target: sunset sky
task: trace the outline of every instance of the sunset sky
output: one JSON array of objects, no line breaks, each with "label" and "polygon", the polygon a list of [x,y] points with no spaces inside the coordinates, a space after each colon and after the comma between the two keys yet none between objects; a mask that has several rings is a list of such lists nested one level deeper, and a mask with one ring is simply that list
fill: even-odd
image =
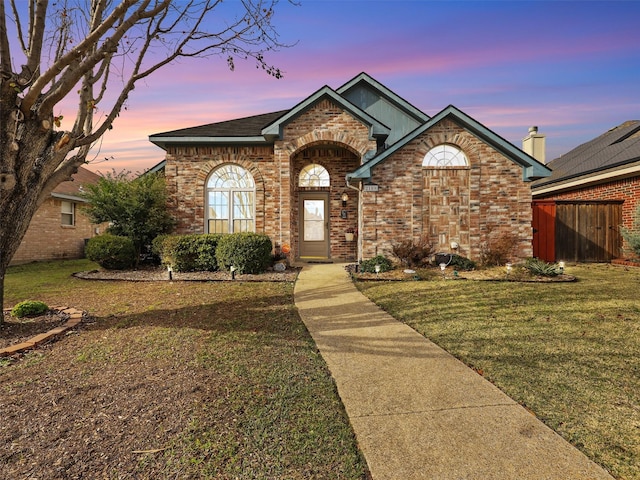
[{"label": "sunset sky", "polygon": [[237,62],[235,72],[229,71],[224,58],[194,59],[167,67],[137,86],[131,96],[128,105],[104,139],[95,160],[110,159],[88,165],[94,171],[127,170],[141,172],[164,159],[164,151],[147,141],[150,134],[291,108],[325,84],[335,89],[364,71],[428,115],[432,116],[451,103],[519,147],[530,126],[537,125],[547,138],[547,160],[553,159],[628,119],[640,119],[640,1],[497,1],[300,0],[298,7],[282,0],[276,10],[275,23],[283,43],[296,44],[266,58],[284,71],[284,79],[275,80],[256,68],[254,62]]}]

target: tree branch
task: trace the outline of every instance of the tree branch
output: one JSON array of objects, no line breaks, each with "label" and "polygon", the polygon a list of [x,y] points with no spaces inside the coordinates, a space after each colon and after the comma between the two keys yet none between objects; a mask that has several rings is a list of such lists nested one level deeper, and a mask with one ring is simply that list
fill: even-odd
[{"label": "tree branch", "polygon": [[10,46],[8,38],[6,22],[6,18],[4,2],[0,0],[0,67],[2,71],[1,74],[4,76],[10,74],[12,71]]}]

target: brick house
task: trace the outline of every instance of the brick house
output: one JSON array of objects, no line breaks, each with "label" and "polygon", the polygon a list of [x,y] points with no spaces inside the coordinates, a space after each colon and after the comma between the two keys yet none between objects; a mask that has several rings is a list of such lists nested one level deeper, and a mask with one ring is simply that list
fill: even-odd
[{"label": "brick house", "polygon": [[85,239],[89,239],[104,230],[105,225],[100,226],[92,224],[83,213],[80,206],[87,201],[80,196],[84,185],[96,183],[100,177],[96,174],[80,166],[77,173],[72,176],[73,180],[62,182],[43,203],[36,212],[18,249],[11,261],[11,265],[26,263],[36,261],[83,258],[84,254]]},{"label": "brick house", "polygon": [[548,261],[562,260],[605,262],[630,255],[619,232],[619,227],[633,228],[634,215],[640,203],[640,121],[626,121],[547,164],[552,170],[551,176],[535,181],[532,188],[534,215],[534,254]]},{"label": "brick house", "polygon": [[516,233],[519,239],[514,250],[514,257],[531,257],[531,181],[549,175],[548,168],[452,105],[430,117],[363,72],[337,90],[324,86],[288,110],[150,135],[150,141],[166,150],[166,159],[157,167],[164,169],[179,233],[206,233],[248,231],[264,232],[272,238],[276,249],[290,254],[290,259],[362,260],[381,254],[391,257],[393,243],[426,236],[438,252],[456,252],[477,261],[485,244],[504,232]]}]

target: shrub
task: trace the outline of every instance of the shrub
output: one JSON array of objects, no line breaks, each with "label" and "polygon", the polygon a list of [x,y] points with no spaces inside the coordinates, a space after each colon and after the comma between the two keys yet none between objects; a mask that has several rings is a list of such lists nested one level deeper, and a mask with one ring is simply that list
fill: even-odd
[{"label": "shrub", "polygon": [[636,256],[640,257],[640,205],[638,205],[633,218],[633,227],[629,229],[621,227],[620,231],[625,241],[627,242],[628,246],[631,250]]},{"label": "shrub", "polygon": [[362,261],[360,265],[360,271],[364,273],[375,273],[375,266],[378,265],[380,266],[380,272],[385,272],[391,270],[393,267],[391,261],[382,255],[378,255],[370,259]]},{"label": "shrub", "polygon": [[468,258],[455,254],[453,254],[449,266],[457,270],[462,271],[468,271],[476,269],[476,263]]},{"label": "shrub", "polygon": [[104,234],[91,238],[88,242],[85,251],[87,258],[97,263],[105,269],[118,270],[132,268],[136,262],[136,254],[132,240],[127,237],[117,236],[108,234]]},{"label": "shrub", "polygon": [[507,263],[516,245],[519,240],[518,236],[510,232],[504,231],[492,236],[492,228],[489,228],[488,239],[481,251],[481,263],[485,266],[494,266],[503,265]]},{"label": "shrub", "polygon": [[400,261],[404,265],[408,267],[418,267],[426,265],[429,261],[434,251],[433,247],[426,237],[422,237],[419,241],[410,240],[406,240],[398,244],[394,244],[392,248],[393,253]]},{"label": "shrub", "polygon": [[216,255],[218,267],[224,270],[229,270],[231,266],[235,267],[238,273],[246,273],[251,274],[262,273],[271,265],[272,259],[272,244],[271,240],[267,235],[245,232],[220,236],[217,246]]},{"label": "shrub", "polygon": [[217,270],[216,248],[221,235],[217,234],[189,234],[187,235],[163,235],[155,238],[152,245],[153,252],[160,257],[162,264],[167,265],[171,265],[174,270],[179,272],[194,271],[213,271]]},{"label": "shrub", "polygon": [[40,315],[48,311],[49,309],[48,305],[43,302],[39,301],[26,300],[15,305],[11,311],[11,315],[15,317],[20,318],[28,316],[33,316]]},{"label": "shrub", "polygon": [[530,274],[539,276],[552,277],[559,275],[561,272],[560,268],[554,264],[550,264],[542,260],[535,258],[529,258],[525,263],[524,267]]}]

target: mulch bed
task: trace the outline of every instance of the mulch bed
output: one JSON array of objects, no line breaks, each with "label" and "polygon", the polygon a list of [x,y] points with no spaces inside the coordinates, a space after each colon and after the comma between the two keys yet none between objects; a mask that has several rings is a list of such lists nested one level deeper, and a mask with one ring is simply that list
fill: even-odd
[{"label": "mulch bed", "polygon": [[266,281],[275,282],[291,282],[295,281],[300,270],[299,268],[292,267],[288,267],[285,271],[279,272],[271,270],[261,274],[242,274],[236,273],[233,279],[231,272],[223,271],[173,272],[169,273],[167,269],[156,267],[146,267],[135,270],[96,270],[74,273],[75,277],[88,280],[111,280],[134,281],[242,281],[264,282]]},{"label": "mulch bed", "polygon": [[4,310],[3,315],[4,322],[0,324],[0,348],[24,342],[39,334],[60,326],[64,324],[68,318],[68,315],[55,311],[49,311],[42,315],[31,317],[17,318],[11,315],[10,310]]}]

